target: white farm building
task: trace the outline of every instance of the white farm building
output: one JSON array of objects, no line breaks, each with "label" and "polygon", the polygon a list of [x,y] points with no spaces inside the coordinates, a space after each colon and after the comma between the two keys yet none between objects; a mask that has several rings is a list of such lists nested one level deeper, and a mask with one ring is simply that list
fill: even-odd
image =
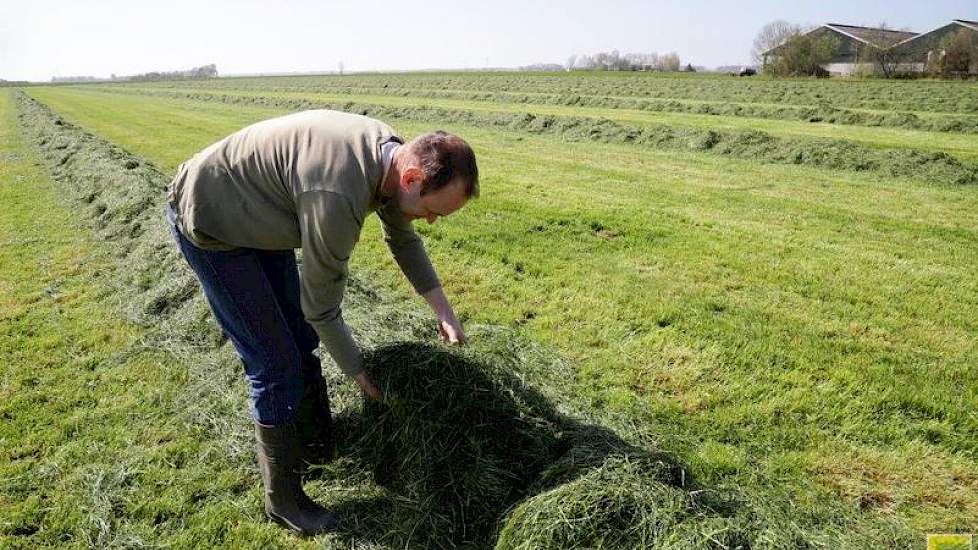
[{"label": "white farm building", "polygon": [[[902,58],[901,70],[905,72],[923,71],[927,63],[944,54],[939,49],[942,42],[949,34],[962,30],[978,33],[978,22],[965,20],[955,20],[948,24],[925,33],[884,29],[833,23],[828,23],[810,30],[805,33],[814,37],[831,36],[836,38],[838,45],[833,59],[822,66],[829,74],[846,76],[857,74],[869,74],[875,70],[873,63],[866,54],[868,49],[889,50]],[[763,52],[762,56],[765,66],[770,59],[778,56],[778,50],[784,46],[780,45]],[[972,71],[978,72],[978,66]]]}]

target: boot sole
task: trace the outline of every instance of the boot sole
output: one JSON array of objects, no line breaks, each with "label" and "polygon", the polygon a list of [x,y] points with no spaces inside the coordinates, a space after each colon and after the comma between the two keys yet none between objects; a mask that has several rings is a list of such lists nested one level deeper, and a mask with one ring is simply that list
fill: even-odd
[{"label": "boot sole", "polygon": [[265,514],[268,519],[286,528],[295,534],[305,537],[309,537],[330,532],[335,531],[337,526],[335,524],[328,527],[324,527],[320,530],[312,532],[305,531],[297,527],[287,520],[281,517],[266,511]]}]

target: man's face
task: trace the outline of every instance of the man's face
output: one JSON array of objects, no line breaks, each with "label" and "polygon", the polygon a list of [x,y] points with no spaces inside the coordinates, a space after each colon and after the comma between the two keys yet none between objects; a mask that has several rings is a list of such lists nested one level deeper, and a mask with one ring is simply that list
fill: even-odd
[{"label": "man's face", "polygon": [[426,219],[429,224],[433,224],[438,218],[452,214],[463,206],[467,201],[463,184],[457,180],[451,181],[448,185],[424,195],[420,195],[421,185],[420,179],[408,183],[407,187],[400,195],[400,209],[408,219]]}]

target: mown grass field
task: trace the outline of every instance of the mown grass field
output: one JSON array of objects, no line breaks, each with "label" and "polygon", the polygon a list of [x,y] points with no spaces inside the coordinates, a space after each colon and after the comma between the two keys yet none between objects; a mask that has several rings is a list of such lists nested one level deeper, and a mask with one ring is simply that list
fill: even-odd
[{"label": "mown grass field", "polygon": [[[539,116],[580,116],[605,119],[642,126],[662,124],[684,128],[738,130],[760,130],[776,136],[789,137],[813,137],[845,139],[876,148],[914,148],[930,151],[942,151],[971,161],[978,157],[974,148],[975,135],[969,134],[835,124],[819,122],[749,118],[740,116],[666,112],[623,108],[598,107],[575,105],[553,105],[543,102],[515,102],[429,97],[423,94],[401,96],[383,95],[322,93],[317,91],[203,90],[192,88],[165,88],[168,95],[193,94],[224,98],[300,99],[336,103],[353,100],[384,106],[413,108],[427,106],[476,112],[530,113]],[[160,93],[152,88],[126,87],[126,93]],[[110,93],[116,91],[114,87],[104,87],[96,90]]]},{"label": "mown grass field", "polygon": [[[473,143],[480,160],[483,196],[454,217],[420,228],[450,296],[468,325],[509,327],[516,338],[534,342],[567,358],[574,376],[558,384],[527,371],[530,381],[553,384],[554,398],[621,434],[671,454],[704,489],[735,497],[734,539],[710,537],[703,518],[666,522],[673,534],[696,524],[689,538],[657,537],[661,547],[800,547],[922,546],[926,532],[978,532],[978,347],[978,279],[978,187],[945,182],[922,170],[903,175],[879,166],[828,164],[818,154],[797,163],[774,154],[759,158],[730,149],[673,147],[656,141],[610,140],[595,134],[480,121],[515,115],[570,117],[661,127],[671,132],[728,130],[760,132],[804,152],[830,137],[851,155],[947,155],[953,174],[974,173],[978,139],[963,131],[922,130],[920,120],[969,120],[978,86],[964,83],[801,82],[693,77],[432,74],[215,80],[211,82],[33,88],[24,91],[66,119],[154,164],[165,174],[205,145],[251,122],[302,107],[350,103],[392,123],[406,138],[437,127],[455,131]],[[159,534],[125,510],[114,520],[151,543],[185,544],[202,532],[214,544],[231,545],[254,530],[269,541],[284,540],[258,521],[256,477],[241,452],[212,467],[232,469],[246,497],[217,494],[203,509],[234,501],[242,516],[221,508],[212,521],[242,522],[223,536],[199,516],[177,506],[184,494],[211,488],[207,480],[178,478],[172,511]],[[377,225],[368,225],[354,258],[354,272],[395,304],[415,302],[381,246]],[[876,125],[869,119],[810,123],[758,111],[776,103],[916,115]],[[635,108],[614,98],[757,103],[752,112],[716,114]],[[61,444],[56,440],[6,465],[21,475],[58,455]],[[17,518],[3,525],[8,540],[27,545],[45,529]],[[4,128],[8,152],[27,158],[27,141],[19,141],[8,101]],[[27,284],[37,267],[4,261],[6,285]],[[104,293],[78,299],[78,307],[105,307],[104,317],[113,318],[111,284]],[[18,380],[33,358],[9,362],[3,389],[13,395]],[[82,467],[81,459],[63,459],[49,483],[63,483]],[[566,105],[546,98],[571,94],[601,98],[598,106]],[[22,198],[27,209],[55,209],[59,201],[42,193]],[[7,507],[20,518],[30,510],[11,488],[2,494]],[[185,382],[178,379],[159,401],[162,418]],[[25,429],[9,423],[5,441],[26,445]],[[71,490],[48,493],[56,511],[69,506]],[[33,345],[31,336],[5,342],[5,355]],[[21,243],[23,227],[7,224],[5,243]],[[133,329],[82,326],[78,330],[117,335]],[[6,334],[21,330],[17,315],[1,319]],[[112,241],[77,244],[83,250],[112,250]],[[23,184],[46,179],[37,166],[16,183]],[[6,249],[30,256],[38,246],[29,241]],[[52,392],[64,391],[64,375],[52,370]],[[328,477],[318,485],[329,496],[340,481]],[[81,271],[67,278],[84,288],[91,276]],[[14,192],[15,174],[7,169],[2,190]],[[381,546],[406,546],[397,536],[374,541]],[[329,544],[363,540],[361,530]],[[365,331],[372,321],[368,312],[356,322]],[[171,363],[147,350],[147,362]],[[354,485],[354,491],[381,491],[373,485]],[[66,519],[57,528],[71,533],[73,521]],[[381,331],[370,343],[381,346],[387,337]],[[24,419],[24,404],[8,413]],[[230,404],[211,415],[230,415]],[[4,215],[21,210],[4,204]]]}]

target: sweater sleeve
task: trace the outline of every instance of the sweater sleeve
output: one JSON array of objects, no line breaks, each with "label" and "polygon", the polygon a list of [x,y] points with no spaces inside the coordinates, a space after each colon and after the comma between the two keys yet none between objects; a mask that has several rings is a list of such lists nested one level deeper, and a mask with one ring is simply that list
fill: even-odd
[{"label": "sweater sleeve", "polygon": [[362,222],[345,196],[329,191],[307,191],[298,196],[297,207],[303,254],[301,269],[301,284],[300,301],[304,316],[315,330],[324,346],[344,373],[352,377],[363,371],[363,360],[361,352],[342,316],[341,306],[348,275],[347,263],[360,234]]},{"label": "sweater sleeve", "polygon": [[437,274],[426,252],[420,236],[416,233],[409,220],[399,212],[392,201],[376,211],[381,221],[384,239],[398,265],[418,294],[423,294],[441,285]]}]

